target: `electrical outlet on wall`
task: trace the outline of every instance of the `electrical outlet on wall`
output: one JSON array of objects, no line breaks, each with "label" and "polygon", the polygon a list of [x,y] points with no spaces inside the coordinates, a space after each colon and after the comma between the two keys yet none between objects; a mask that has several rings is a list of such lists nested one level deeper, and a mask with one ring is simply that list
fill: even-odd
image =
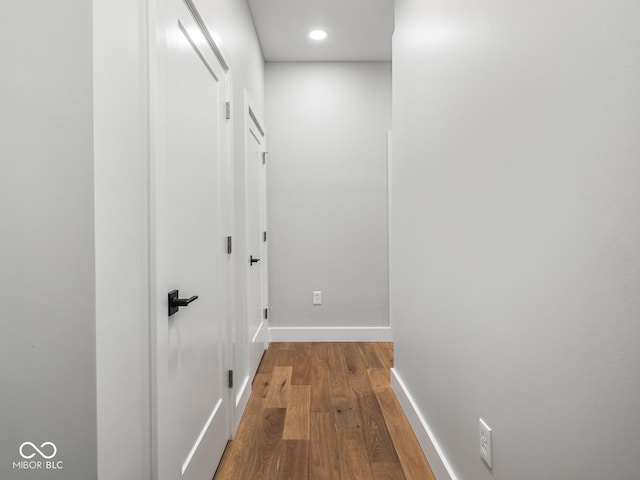
[{"label": "electrical outlet on wall", "polygon": [[313,305],[321,305],[322,303],[322,292],[320,291],[313,291],[312,300]]},{"label": "electrical outlet on wall", "polygon": [[492,468],[492,431],[490,427],[481,419],[479,419],[479,431],[480,449],[480,453],[482,458],[489,468]]}]

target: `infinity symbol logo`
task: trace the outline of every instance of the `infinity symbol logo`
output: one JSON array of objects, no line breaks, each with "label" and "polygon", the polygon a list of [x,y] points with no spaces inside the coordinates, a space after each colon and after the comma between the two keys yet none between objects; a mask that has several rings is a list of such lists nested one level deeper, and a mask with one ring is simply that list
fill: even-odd
[{"label": "infinity symbol logo", "polygon": [[32,453],[29,455],[24,455],[23,448],[28,445],[45,459],[50,459],[54,457],[57,453],[57,447],[51,442],[45,442],[39,446],[43,448],[48,445],[53,448],[53,452],[51,455],[47,455],[34,444],[30,442],[25,442],[20,445],[19,452],[21,456],[25,459],[30,459],[34,457],[37,453]]}]

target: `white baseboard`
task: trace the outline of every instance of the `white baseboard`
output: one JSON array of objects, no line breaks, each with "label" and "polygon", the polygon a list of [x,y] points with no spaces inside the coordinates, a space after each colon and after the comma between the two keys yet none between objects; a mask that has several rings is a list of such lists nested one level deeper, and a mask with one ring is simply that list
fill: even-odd
[{"label": "white baseboard", "polygon": [[432,432],[413,399],[409,391],[396,370],[391,368],[391,387],[399,402],[425,454],[433,472],[437,480],[458,480]]},{"label": "white baseboard", "polygon": [[392,341],[393,337],[391,327],[387,326],[385,327],[270,327],[269,332],[270,342],[383,342]]},{"label": "white baseboard", "polygon": [[234,438],[251,393],[251,384],[250,377],[246,376],[243,380],[242,384],[239,389],[234,399],[235,405],[234,412],[234,416],[231,434]]}]

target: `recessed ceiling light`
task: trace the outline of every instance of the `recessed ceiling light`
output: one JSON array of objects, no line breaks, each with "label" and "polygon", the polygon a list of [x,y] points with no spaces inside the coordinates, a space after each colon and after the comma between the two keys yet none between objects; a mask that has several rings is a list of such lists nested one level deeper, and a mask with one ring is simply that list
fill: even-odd
[{"label": "recessed ceiling light", "polygon": [[317,29],[319,30],[314,30],[309,32],[309,37],[314,40],[322,40],[326,38],[328,33],[324,30]]}]

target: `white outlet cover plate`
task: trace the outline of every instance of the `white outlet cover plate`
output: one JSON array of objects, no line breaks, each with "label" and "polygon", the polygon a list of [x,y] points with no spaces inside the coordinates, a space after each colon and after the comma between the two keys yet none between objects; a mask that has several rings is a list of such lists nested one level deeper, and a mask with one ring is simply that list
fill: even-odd
[{"label": "white outlet cover plate", "polygon": [[312,294],[313,301],[313,305],[321,305],[322,303],[322,292],[320,291],[313,291],[313,296]]},{"label": "white outlet cover plate", "polygon": [[479,419],[479,437],[480,453],[482,458],[489,468],[492,468],[492,431],[490,427],[481,419]]}]

